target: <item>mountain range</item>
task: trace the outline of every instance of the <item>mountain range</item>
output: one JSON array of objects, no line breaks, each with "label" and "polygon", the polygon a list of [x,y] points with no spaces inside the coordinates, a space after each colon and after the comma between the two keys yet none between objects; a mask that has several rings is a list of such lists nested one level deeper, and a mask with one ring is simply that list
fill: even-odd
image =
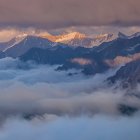
[{"label": "mountain range", "polygon": [[90,48],[94,46],[98,46],[100,44],[104,42],[113,40],[114,39],[113,36],[114,38],[113,34],[102,34],[96,35],[93,37],[94,36],[89,36],[82,33],[76,32],[71,32],[71,33],[59,35],[56,36],[48,34],[46,35],[41,36],[50,40],[50,41],[62,43],[67,44],[71,46],[73,46],[77,47],[81,46],[85,47]]},{"label": "mountain range", "polygon": [[[58,70],[65,70],[74,68],[76,69],[80,69],[84,74],[88,75],[105,72],[111,68],[115,68],[121,65],[126,65],[117,72],[115,76],[108,79],[113,83],[116,81],[121,79],[127,82],[132,80],[127,79],[133,79],[134,83],[128,82],[132,85],[140,79],[136,76],[140,71],[139,67],[140,53],[140,32],[136,33],[130,36],[128,36],[120,32],[116,38],[114,38],[113,34],[106,34],[98,35],[95,37],[89,37],[84,34],[76,32],[65,34],[56,36],[48,34],[49,35],[31,35],[25,34],[19,35],[7,42],[0,43],[0,58],[9,57],[18,58],[24,61],[33,61],[39,64],[59,65]],[[132,71],[133,75],[130,74]],[[127,71],[128,68],[128,73]]]}]

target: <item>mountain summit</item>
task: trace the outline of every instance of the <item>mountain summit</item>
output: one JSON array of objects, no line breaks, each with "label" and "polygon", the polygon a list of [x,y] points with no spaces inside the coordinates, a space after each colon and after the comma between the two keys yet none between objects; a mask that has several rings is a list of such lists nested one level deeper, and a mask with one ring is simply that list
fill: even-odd
[{"label": "mountain summit", "polygon": [[62,43],[73,46],[78,47],[80,46],[88,48],[92,48],[92,47],[100,45],[101,43],[110,41],[114,39],[113,36],[113,34],[100,34],[96,36],[95,34],[93,38],[93,36],[91,36],[78,32],[74,31],[76,32],[67,33],[60,35],[55,36],[50,34],[44,35],[40,37],[47,38],[49,40],[54,41],[52,42],[57,42]]},{"label": "mountain summit", "polygon": [[138,37],[140,36],[140,32],[134,33],[134,34],[129,36],[124,34],[125,33],[119,32],[118,35],[119,38],[124,39],[129,39],[133,38]]}]

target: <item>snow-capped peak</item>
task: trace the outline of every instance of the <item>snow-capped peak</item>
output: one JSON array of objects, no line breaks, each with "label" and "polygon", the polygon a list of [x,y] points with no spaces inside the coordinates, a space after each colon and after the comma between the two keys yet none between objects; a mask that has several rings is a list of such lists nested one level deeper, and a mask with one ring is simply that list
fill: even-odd
[{"label": "snow-capped peak", "polygon": [[78,46],[87,47],[91,47],[99,45],[104,42],[110,41],[114,39],[114,35],[113,34],[109,34],[105,33],[107,34],[92,35],[88,35],[75,31],[74,32],[66,33],[55,36],[56,35],[49,35],[51,34],[43,36],[44,37],[54,42],[67,44],[71,46],[76,46],[74,47]]},{"label": "snow-capped peak", "polygon": [[11,48],[22,41],[23,40],[29,35],[27,34],[21,34],[17,35],[14,39],[15,42],[10,46],[6,47],[3,51],[4,52],[10,48]]},{"label": "snow-capped peak", "polygon": [[70,33],[57,36],[58,40],[57,38],[55,42],[61,42],[75,39],[82,39],[86,37],[86,35],[78,32],[72,32]]},{"label": "snow-capped peak", "polygon": [[134,34],[130,37],[139,37],[140,36],[140,32],[138,32]]},{"label": "snow-capped peak", "polygon": [[20,34],[15,37],[16,42],[19,42],[26,38],[28,35],[28,34],[23,33],[25,34]]},{"label": "snow-capped peak", "polygon": [[130,39],[135,37],[139,37],[140,36],[140,32],[138,32],[132,35],[128,36],[120,32],[119,31],[118,36],[119,38],[126,39]]},{"label": "snow-capped peak", "polygon": [[105,41],[112,39],[113,35],[114,34],[100,34],[94,37],[95,42],[96,41],[100,41],[98,42],[102,41],[100,42]]}]

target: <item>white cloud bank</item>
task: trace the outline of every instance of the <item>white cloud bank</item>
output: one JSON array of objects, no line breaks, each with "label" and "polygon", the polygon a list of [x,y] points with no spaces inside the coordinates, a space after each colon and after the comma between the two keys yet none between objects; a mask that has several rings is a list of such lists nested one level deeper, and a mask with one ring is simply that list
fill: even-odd
[{"label": "white cloud bank", "polygon": [[[3,118],[15,115],[36,115],[51,114],[59,116],[69,115],[74,116],[86,114],[89,116],[93,115],[97,113],[114,114],[118,114],[118,104],[129,104],[135,107],[140,107],[139,99],[134,96],[130,97],[125,96],[125,91],[121,90],[115,90],[111,87],[108,87],[104,81],[108,77],[114,74],[116,70],[111,70],[103,74],[98,74],[92,77],[87,77],[83,75],[79,72],[75,70],[65,71],[55,71],[56,66],[52,67],[48,66],[36,66],[30,63],[28,64],[23,63],[16,59],[6,58],[0,60],[0,113]],[[78,72],[78,75],[69,76],[68,73],[71,72]]]},{"label": "white cloud bank", "polygon": [[[140,108],[140,102],[139,98],[132,96],[125,96],[125,91],[120,89],[114,91],[113,87],[109,87],[104,81],[106,78],[114,74],[116,70],[111,70],[103,74],[98,74],[92,77],[84,76],[80,72],[75,70],[65,71],[55,71],[56,66],[52,67],[48,66],[37,66],[33,64],[29,63],[23,63],[16,59],[6,58],[0,60],[0,121],[1,125],[0,134],[0,140],[14,140],[18,139],[23,140],[47,140],[61,140],[65,139],[70,140],[91,140],[95,139],[106,140],[110,139],[113,140],[139,140],[140,135],[138,131],[140,128],[140,123],[139,114],[135,116],[131,117],[121,117],[118,111],[118,105],[121,104],[129,105],[130,106]],[[22,118],[24,117],[28,118],[33,117],[31,121],[27,121]],[[79,74],[75,75],[69,76],[69,72],[73,73],[77,72]],[[7,122],[5,123],[2,126],[2,122]]]}]

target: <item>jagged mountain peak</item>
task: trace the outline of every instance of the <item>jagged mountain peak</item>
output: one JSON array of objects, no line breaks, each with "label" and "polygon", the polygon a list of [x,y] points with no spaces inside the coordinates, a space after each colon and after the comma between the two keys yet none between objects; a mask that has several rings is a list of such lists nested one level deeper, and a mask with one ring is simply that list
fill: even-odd
[{"label": "jagged mountain peak", "polygon": [[112,35],[114,34],[104,33],[106,34],[102,34],[96,35],[95,39],[96,38],[98,38],[107,37]]},{"label": "jagged mountain peak", "polygon": [[138,33],[134,33],[131,37],[139,37],[140,36],[140,32],[136,32]]},{"label": "jagged mountain peak", "polygon": [[20,34],[15,37],[14,40],[15,38],[15,43],[18,42],[18,43],[24,39],[29,35],[27,34],[23,33],[25,34]]},{"label": "jagged mountain peak", "polygon": [[63,35],[67,35],[72,36],[75,38],[82,38],[86,37],[86,35],[82,33],[75,31],[73,32],[71,32]]},{"label": "jagged mountain peak", "polygon": [[118,35],[119,38],[127,39],[128,36],[121,32],[119,32]]},{"label": "jagged mountain peak", "polygon": [[100,34],[95,36],[94,39],[95,42],[100,42],[98,43],[102,42],[101,43],[105,41],[109,41],[114,39],[113,38],[114,34],[104,33],[106,34]]},{"label": "jagged mountain peak", "polygon": [[112,34],[108,34],[108,33],[96,35],[95,34],[93,35],[87,35],[83,33],[75,31],[67,33],[65,33],[58,35],[57,36],[48,34],[44,36],[42,36],[54,42],[64,43],[65,44],[77,47],[79,46],[86,47],[90,47],[90,48],[94,46],[97,46],[104,42],[110,41],[114,39],[114,35]]},{"label": "jagged mountain peak", "polygon": [[60,35],[56,36],[56,38],[55,42],[62,42],[75,39],[81,39],[86,38],[86,35],[79,32],[74,31],[76,32],[67,33]]},{"label": "jagged mountain peak", "polygon": [[140,36],[140,32],[135,33],[129,36],[128,36],[121,32],[119,32],[118,35],[119,38],[126,39],[130,39],[135,37],[139,37]]}]

